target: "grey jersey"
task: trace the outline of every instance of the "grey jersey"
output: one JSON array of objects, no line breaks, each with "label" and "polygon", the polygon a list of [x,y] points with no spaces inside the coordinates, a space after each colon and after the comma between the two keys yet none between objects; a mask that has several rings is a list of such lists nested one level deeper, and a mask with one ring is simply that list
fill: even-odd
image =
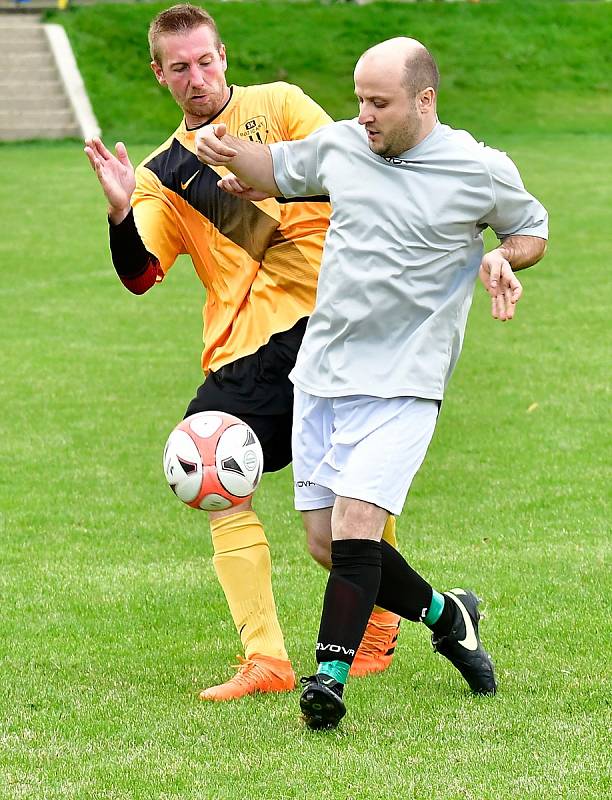
[{"label": "grey jersey", "polygon": [[354,120],[334,123],[297,142],[271,144],[275,180],[285,197],[330,194],[332,213],[317,290],[317,300],[291,377],[295,385],[314,396],[331,397],[361,394],[383,397],[414,396],[440,400],[461,350],[469,308],[483,252],[482,231],[489,225],[500,238],[517,233],[547,238],[547,215],[543,206],[525,190],[515,165],[505,154],[477,143],[468,133],[440,124],[418,145],[395,158],[382,158],[369,149],[364,128]]}]

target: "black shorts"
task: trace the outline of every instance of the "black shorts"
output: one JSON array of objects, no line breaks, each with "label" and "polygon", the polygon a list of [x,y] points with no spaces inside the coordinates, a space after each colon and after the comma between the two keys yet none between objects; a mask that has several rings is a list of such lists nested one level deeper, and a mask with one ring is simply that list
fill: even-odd
[{"label": "black shorts", "polygon": [[290,330],[274,334],[266,344],[253,354],[241,358],[209,374],[188,406],[185,416],[204,411],[222,411],[239,417],[253,429],[260,441],[264,456],[264,472],[272,472],[281,469],[291,462],[291,437],[293,406],[293,386],[288,377],[294,365],[308,319],[302,318]]}]

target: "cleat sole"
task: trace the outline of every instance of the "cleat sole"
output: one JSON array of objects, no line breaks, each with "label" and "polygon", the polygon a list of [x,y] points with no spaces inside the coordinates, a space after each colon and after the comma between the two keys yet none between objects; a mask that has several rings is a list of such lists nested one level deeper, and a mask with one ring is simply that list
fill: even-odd
[{"label": "cleat sole", "polygon": [[300,699],[300,705],[303,720],[308,727],[314,730],[335,728],[346,713],[346,709],[342,699],[331,690],[321,686],[314,686],[306,689]]}]

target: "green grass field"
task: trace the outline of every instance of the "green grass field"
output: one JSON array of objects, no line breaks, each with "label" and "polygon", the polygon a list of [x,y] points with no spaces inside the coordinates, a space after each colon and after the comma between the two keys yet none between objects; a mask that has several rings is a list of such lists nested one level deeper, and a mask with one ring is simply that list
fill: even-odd
[{"label": "green grass field", "polygon": [[[316,735],[302,728],[297,713],[298,694],[252,698],[233,704],[199,704],[196,691],[227,676],[239,643],[213,572],[206,516],[179,505],[165,485],[161,464],[162,444],[198,385],[202,292],[186,260],[176,265],[162,286],[140,299],[122,289],[109,262],[102,196],[77,142],[0,146],[2,344],[0,394],[0,800],[404,800],[600,800],[611,793],[609,746],[610,713],[609,374],[609,166],[612,162],[610,97],[568,66],[565,84],[561,75],[566,53],[551,46],[542,57],[558,68],[549,87],[536,62],[525,77],[526,116],[517,118],[523,95],[493,95],[480,52],[474,81],[486,104],[458,113],[474,86],[447,86],[445,121],[489,129],[488,143],[509,150],[529,187],[548,207],[551,217],[551,246],[544,262],[523,275],[525,290],[514,323],[493,323],[483,291],[476,292],[464,353],[446,399],[436,437],[398,524],[402,552],[438,587],[473,585],[487,602],[482,634],[497,663],[501,690],[496,698],[472,698],[450,664],[432,653],[425,628],[404,624],[395,661],[388,673],[348,684],[349,714],[337,732]],[[278,607],[296,672],[310,674],[325,575],[308,557],[292,502],[289,470],[265,479],[256,503],[271,542]],[[460,58],[458,42],[436,37],[443,20],[463,20],[464,42],[477,15],[487,48],[500,28],[510,41],[535,41],[521,11],[512,29],[506,6],[390,6],[385,13],[412,15],[425,32],[429,14],[442,62]],[[572,38],[563,19],[578,20],[581,63],[604,70],[612,4],[558,4],[558,41]],[[121,135],[139,160],[173,128],[177,114],[145,141],[146,125],[128,126],[128,111],[146,104],[129,81],[111,85],[125,116],[108,127],[110,140]],[[380,7],[299,6],[288,11],[287,28],[325,11],[381,37]],[[106,8],[108,19],[132,18],[128,47],[114,29],[115,60],[138,45],[152,7]],[[339,114],[350,79],[325,60],[303,68],[335,98],[330,109]],[[255,16],[255,5],[210,4],[229,26],[228,38]],[[68,27],[84,31],[100,18],[101,8],[70,14]],[[531,85],[554,100],[537,119]],[[265,16],[279,11],[262,3],[258,41],[265,39]],[[550,2],[532,22],[535,31],[551,16]],[[466,50],[458,71],[469,74],[471,53]],[[590,109],[582,119],[568,108]],[[106,112],[92,91],[101,120]]]}]

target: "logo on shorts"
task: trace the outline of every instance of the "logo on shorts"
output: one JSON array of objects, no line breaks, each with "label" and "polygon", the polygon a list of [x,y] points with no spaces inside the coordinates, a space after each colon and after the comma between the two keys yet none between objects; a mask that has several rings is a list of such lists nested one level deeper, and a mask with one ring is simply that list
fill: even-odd
[{"label": "logo on shorts", "polygon": [[295,484],[294,484],[296,488],[313,487],[318,485],[316,483],[309,480],[303,481],[300,480],[295,482]]},{"label": "logo on shorts", "polygon": [[242,139],[248,139],[253,142],[260,143],[267,143],[268,128],[266,118],[262,115],[253,118],[240,125],[238,129],[238,137]]}]

